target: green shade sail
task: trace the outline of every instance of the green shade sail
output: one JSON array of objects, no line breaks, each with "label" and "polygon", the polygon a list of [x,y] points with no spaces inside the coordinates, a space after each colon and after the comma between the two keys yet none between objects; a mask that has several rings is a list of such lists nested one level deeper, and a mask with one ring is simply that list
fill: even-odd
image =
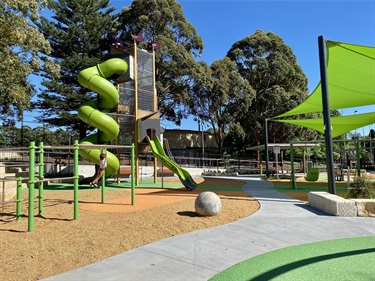
[{"label": "green shade sail", "polygon": [[[375,123],[375,111],[370,113],[360,114],[347,116],[335,117],[331,117],[331,125],[332,129],[331,132],[332,138],[334,138],[348,132],[361,127]],[[324,134],[324,123],[322,118],[318,118],[316,119],[306,119],[272,120],[275,121],[282,122],[286,123],[293,124],[316,130]]]},{"label": "green shade sail", "polygon": [[[330,110],[355,107],[375,104],[375,48],[331,41],[326,42],[328,62],[327,63],[327,69]],[[322,112],[321,83],[315,89],[303,103],[291,110],[276,117],[277,118],[314,112]]]},{"label": "green shade sail", "polygon": [[[326,40],[327,64],[327,78],[329,94],[329,105],[331,110],[373,105],[372,112],[347,116],[335,117],[331,117],[332,137],[336,137],[340,135],[361,127],[375,123],[375,47],[370,47],[332,41]],[[291,110],[271,119],[274,121],[288,123],[306,127],[324,133],[323,123],[323,119],[313,119],[281,120],[276,118],[285,117],[315,112],[323,112],[322,103],[321,84],[318,85],[305,101],[298,106]]]}]

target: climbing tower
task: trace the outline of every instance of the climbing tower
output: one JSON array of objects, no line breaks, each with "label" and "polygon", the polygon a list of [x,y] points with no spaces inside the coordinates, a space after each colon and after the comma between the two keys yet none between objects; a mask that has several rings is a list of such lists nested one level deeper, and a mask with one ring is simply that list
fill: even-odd
[{"label": "climbing tower", "polygon": [[[136,184],[138,184],[139,174],[139,162],[138,154],[143,149],[146,135],[153,139],[154,136],[160,136],[160,115],[158,109],[158,103],[155,82],[155,54],[153,45],[150,51],[138,48],[136,40],[134,40],[132,48],[124,49],[117,44],[111,45],[111,56],[117,58],[122,58],[128,63],[129,67],[127,72],[116,80],[119,92],[119,102],[117,106],[117,121],[120,128],[120,132],[116,144],[125,145],[135,144],[135,174]],[[154,171],[156,171],[156,161],[155,166]]]}]

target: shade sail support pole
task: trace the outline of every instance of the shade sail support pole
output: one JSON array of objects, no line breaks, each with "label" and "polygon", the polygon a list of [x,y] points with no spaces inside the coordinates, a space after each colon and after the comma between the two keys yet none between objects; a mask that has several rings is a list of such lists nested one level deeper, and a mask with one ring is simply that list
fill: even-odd
[{"label": "shade sail support pole", "polygon": [[321,81],[322,99],[323,113],[324,127],[324,131],[326,150],[326,161],[328,181],[329,193],[336,194],[336,190],[334,174],[334,164],[332,143],[332,139],[330,117],[329,93],[328,88],[328,82],[326,66],[327,58],[325,45],[326,47],[324,36],[319,36],[318,39],[319,53],[320,71]]},{"label": "shade sail support pole", "polygon": [[268,120],[269,119],[265,118],[264,123],[264,134],[265,152],[265,159],[266,165],[265,169],[266,173],[266,178],[269,178],[270,174],[269,169],[269,160],[268,143]]}]

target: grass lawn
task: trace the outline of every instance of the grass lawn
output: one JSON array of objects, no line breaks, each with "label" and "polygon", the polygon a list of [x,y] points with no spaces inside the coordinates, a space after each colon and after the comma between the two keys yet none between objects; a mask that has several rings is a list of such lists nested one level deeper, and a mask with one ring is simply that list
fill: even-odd
[{"label": "grass lawn", "polygon": [[[281,180],[272,180],[273,186],[274,184],[274,189],[282,193],[288,194],[289,196],[293,197],[302,201],[308,201],[308,193],[312,191],[328,192],[328,183],[324,181],[311,182],[301,181],[297,181],[296,185],[298,189],[291,189],[289,181]],[[345,197],[347,190],[347,182],[342,182],[340,183],[336,183],[336,194],[342,197]]]}]

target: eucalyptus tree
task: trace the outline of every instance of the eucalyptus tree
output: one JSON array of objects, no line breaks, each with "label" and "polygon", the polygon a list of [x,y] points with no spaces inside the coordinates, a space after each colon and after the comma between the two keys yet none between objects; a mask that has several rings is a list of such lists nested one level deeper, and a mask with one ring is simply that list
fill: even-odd
[{"label": "eucalyptus tree", "polygon": [[[264,120],[274,117],[295,107],[307,98],[308,93],[307,84],[307,79],[297,61],[296,57],[293,53],[292,49],[285,44],[281,37],[277,36],[272,32],[265,33],[259,29],[255,33],[234,43],[228,52],[227,56],[236,63],[237,70],[243,78],[248,81],[255,91],[256,96],[248,110],[248,113],[238,121],[247,133],[247,143],[250,145],[257,145],[262,143],[264,138]],[[275,142],[286,142],[290,140],[292,136],[303,137],[307,134],[317,134],[313,131],[291,125],[274,122],[268,122],[268,129],[269,139]]]},{"label": "eucalyptus tree", "polygon": [[77,76],[80,71],[88,67],[96,65],[109,57],[109,43],[114,35],[115,31],[117,15],[114,13],[115,9],[110,6],[109,0],[62,0],[54,1],[50,0],[48,3],[48,8],[53,15],[50,18],[42,17],[36,23],[42,33],[47,37],[50,42],[52,51],[49,57],[55,62],[59,63],[61,68],[60,75],[56,76],[48,67],[43,68],[40,74],[44,78],[42,82],[43,90],[37,95],[38,99],[36,105],[42,114],[39,119],[42,122],[54,126],[66,126],[80,132],[81,138],[85,136],[87,131],[93,128],[78,119],[77,114],[78,108],[85,103],[93,99],[95,94],[89,92],[78,83]]},{"label": "eucalyptus tree", "polygon": [[0,125],[0,147],[16,147],[20,146],[20,141],[19,132],[18,128],[14,125],[5,125],[7,126]]},{"label": "eucalyptus tree", "polygon": [[44,142],[45,145],[72,145],[73,141],[77,136],[75,132],[70,131],[63,128],[59,128],[53,131],[47,126],[39,126],[32,128],[29,126],[23,126],[22,128],[18,128],[14,125],[0,125],[0,148],[5,147],[11,147],[28,146],[30,142],[34,142],[38,145],[40,142]]},{"label": "eucalyptus tree", "polygon": [[251,105],[252,101],[255,96],[255,92],[250,85],[248,81],[244,80],[236,70],[236,64],[226,57],[221,60],[215,60],[209,68],[203,63],[200,64],[200,72],[195,74],[196,82],[191,93],[191,102],[190,106],[192,111],[201,119],[209,123],[213,131],[220,155],[223,153],[223,146],[225,134],[228,132],[229,126],[237,120],[245,118]]},{"label": "eucalyptus tree", "polygon": [[159,47],[156,53],[156,86],[159,99],[159,109],[163,118],[174,122],[179,125],[182,118],[186,117],[189,111],[186,106],[190,97],[188,96],[189,90],[192,86],[189,77],[196,72],[197,64],[194,56],[199,56],[203,49],[203,42],[193,25],[188,22],[183,13],[181,5],[176,0],[140,0],[138,1],[133,1],[130,7],[124,7],[120,15],[121,23],[119,30],[119,36],[123,41],[128,42],[132,35],[142,34],[143,41],[139,46],[145,48],[148,43],[158,44]]},{"label": "eucalyptus tree", "polygon": [[[30,82],[29,75],[40,69],[40,52],[48,54],[50,50],[49,42],[45,39],[42,33],[38,31],[32,23],[32,20],[38,19],[42,7],[46,2],[43,0],[4,0],[0,2],[0,101],[0,117],[3,121],[7,119],[21,118],[23,110],[30,109],[30,102],[31,98],[35,93],[34,85]],[[43,63],[50,68],[52,65],[48,59]]]}]

